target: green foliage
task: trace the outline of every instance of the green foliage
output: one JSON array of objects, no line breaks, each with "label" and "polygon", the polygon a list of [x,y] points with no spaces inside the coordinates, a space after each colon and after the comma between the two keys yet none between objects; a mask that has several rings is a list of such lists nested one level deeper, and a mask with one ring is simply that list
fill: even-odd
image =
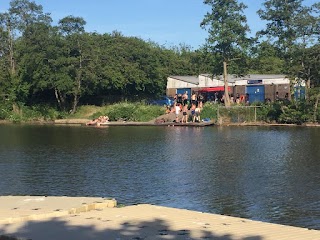
[{"label": "green foliage", "polygon": [[282,113],[282,106],[281,102],[276,102],[274,103],[269,105],[265,105],[265,106],[261,108],[266,111],[264,111],[260,113],[264,113],[263,117],[260,118],[264,120],[267,122],[278,122],[278,120],[280,116]]},{"label": "green foliage", "polygon": [[301,100],[287,105],[283,105],[281,108],[282,112],[279,117],[278,120],[279,123],[297,124],[301,124],[303,123],[312,121],[312,111],[311,113],[312,106],[304,100]]},{"label": "green foliage", "polygon": [[163,107],[156,106],[150,105],[138,105],[138,108],[136,108],[134,113],[133,114],[133,121],[143,122],[147,122],[152,120],[161,115],[165,112],[165,108]]},{"label": "green foliage", "polygon": [[0,104],[0,120],[4,120],[8,119],[12,112],[12,104],[8,101],[1,101]]},{"label": "green foliage", "polygon": [[115,104],[107,108],[107,112],[106,113],[109,117],[112,120],[116,121],[120,120],[131,121],[149,121],[162,114],[164,111],[161,107],[157,106],[153,106],[143,105],[139,103],[127,103],[123,103]]},{"label": "green foliage", "polygon": [[[312,80],[316,79],[314,71],[314,64],[318,65],[319,61],[319,53],[316,53],[315,49],[310,51],[309,48],[315,43],[319,43],[319,3],[309,6],[303,5],[303,0],[265,0],[264,4],[264,8],[259,10],[258,13],[261,19],[267,21],[266,28],[257,34],[269,37],[279,47],[279,55],[284,61],[284,68],[283,72],[292,77],[292,79],[302,79],[307,81],[307,91],[311,84]],[[308,99],[308,90],[306,93]]]},{"label": "green foliage", "polygon": [[[260,104],[257,106],[235,106],[227,108],[219,106],[219,116],[220,122],[225,123],[238,123],[260,121],[270,123],[293,124],[302,124],[308,122],[313,122],[313,103],[302,100],[303,101],[291,102],[283,102],[281,101],[268,104]],[[319,108],[316,114],[317,114],[317,118],[319,121]]]},{"label": "green foliage", "polygon": [[[79,104],[92,104],[87,99],[110,99],[115,95],[121,99],[134,99],[138,101],[144,98],[165,94],[167,77],[171,75],[196,75],[204,73],[219,75],[222,71],[222,61],[227,61],[230,73],[239,75],[247,73],[248,65],[251,65],[250,73],[272,74],[287,73],[291,78],[307,80],[307,85],[313,88],[320,86],[319,67],[319,53],[320,49],[318,41],[313,42],[318,35],[317,29],[319,21],[319,4],[310,7],[304,7],[301,0],[265,0],[264,9],[259,12],[262,19],[268,21],[265,31],[260,33],[272,38],[259,44],[250,52],[248,46],[253,42],[245,36],[249,31],[243,11],[247,6],[235,0],[223,1],[204,0],[204,4],[208,5],[212,11],[205,15],[200,27],[209,29],[209,37],[206,45],[194,51],[188,46],[182,44],[168,48],[152,42],[148,42],[136,37],[127,37],[117,31],[103,34],[85,32],[85,20],[80,17],[68,16],[61,19],[57,25],[53,25],[49,14],[43,12],[42,6],[28,0],[12,0],[8,11],[0,13],[0,96],[9,96],[11,106],[0,105],[0,119],[10,119],[16,122],[31,119],[53,119],[65,117],[70,110],[74,113]],[[309,112],[313,112],[314,119],[319,119],[317,100],[311,90],[307,87],[306,94],[309,101],[313,103],[312,109],[307,113],[300,107],[286,109],[276,105],[259,108],[261,119],[268,121],[296,122],[309,120]],[[123,103],[118,107],[110,110],[115,119],[125,119],[137,121],[146,121],[154,115],[158,115],[159,108],[152,108],[132,106],[127,108]],[[215,110],[206,105],[201,115],[213,118]],[[21,113],[12,110],[14,102],[20,106]],[[67,117],[75,117],[83,115],[81,111]],[[293,111],[302,111],[299,116]],[[94,104],[103,105],[102,100]],[[288,115],[295,115],[292,121]],[[50,106],[58,106],[59,111]]]},{"label": "green foliage", "polygon": [[38,105],[31,107],[31,110],[35,112],[35,116],[38,116],[38,119],[49,120],[53,120],[57,119],[62,118],[64,117],[66,113],[59,111],[56,109],[47,105]]},{"label": "green foliage", "polygon": [[257,110],[257,116],[258,120],[264,121],[270,123],[275,123],[296,124],[300,124],[313,121],[313,117],[312,112],[313,108],[313,104],[304,100],[293,102],[283,102],[281,101],[270,104],[262,104]]},{"label": "green foliage", "polygon": [[251,59],[250,58],[251,63],[251,67],[250,72],[252,73],[277,74],[282,74],[284,71],[284,63],[283,59],[280,58],[279,53],[279,49],[274,46],[270,43],[266,41],[262,41],[264,42],[260,43],[253,48],[252,53],[253,55]]},{"label": "green foliage", "polygon": [[122,99],[126,99],[132,96],[141,96],[140,98],[165,94],[166,80],[169,75],[195,75],[199,73],[198,69],[202,64],[197,59],[197,55],[186,45],[176,49],[168,49],[151,42],[147,42],[135,37],[126,37],[117,31],[109,34],[86,33],[84,27],[86,23],[84,19],[80,17],[68,16],[61,19],[56,27],[52,23],[49,14],[43,13],[43,7],[28,0],[12,0],[8,12],[0,13],[0,93],[12,95],[12,99],[31,105],[42,103],[58,106],[61,111],[70,111],[74,114],[78,104],[83,99],[87,99],[91,96],[100,97],[100,96],[117,95]]},{"label": "green foliage", "polygon": [[0,119],[3,120],[7,120],[16,123],[20,122],[37,121],[45,120],[46,121],[52,120],[64,117],[64,116],[63,112],[60,112],[56,110],[56,109],[46,105],[35,105],[30,107],[25,105],[22,103],[17,104],[10,101],[4,101],[0,103]]},{"label": "green foliage", "polygon": [[239,62],[231,67],[233,74],[240,75],[246,74],[248,69],[247,64],[248,63],[247,52],[248,48],[251,44],[251,39],[247,38],[247,33],[250,31],[246,17],[243,12],[246,7],[246,5],[235,0],[205,0],[204,2],[212,11],[207,13],[200,25],[203,29],[207,29],[209,33],[206,43],[208,51],[209,52],[214,55],[220,64],[221,68],[216,68],[214,72],[210,72],[216,75],[224,74],[224,84],[226,90],[224,94],[225,98],[224,102],[226,106],[230,105],[227,76],[228,74],[228,67],[236,60],[242,59]]},{"label": "green foliage", "polygon": [[92,105],[82,105],[84,106],[79,106],[76,113],[70,115],[67,117],[74,118],[93,118],[101,116],[103,114],[99,111],[101,111],[106,108],[104,107],[99,107]]},{"label": "green foliage", "polygon": [[259,9],[258,13],[261,19],[264,20],[269,21],[269,24],[266,25],[266,29],[260,32],[260,34],[265,35],[271,36],[276,38],[278,46],[282,47],[285,52],[291,47],[297,36],[294,30],[295,22],[295,17],[299,12],[302,6],[302,0],[289,0],[291,1],[283,0],[266,0],[263,4],[265,9]]},{"label": "green foliage", "polygon": [[134,111],[137,107],[135,104],[123,102],[124,103],[120,103],[109,106],[107,109],[106,115],[108,115],[111,121],[117,121],[119,120],[128,121],[132,120]]},{"label": "green foliage", "polygon": [[239,3],[235,0],[228,0],[227,2],[223,0],[205,0],[204,3],[209,6],[212,10],[206,14],[203,20],[200,25],[204,29],[208,28],[209,34],[208,43],[212,48],[214,52],[218,52],[222,57],[224,61],[229,61],[238,54],[238,51],[242,48],[248,45],[249,41],[246,37],[246,33],[249,32],[246,16],[242,13],[247,6],[242,3]]},{"label": "green foliage", "polygon": [[101,108],[100,111],[97,112],[92,115],[91,118],[96,118],[102,115],[106,115],[109,117],[110,121],[127,121],[146,122],[152,120],[157,117],[161,115],[165,112],[164,108],[159,106],[147,105],[139,103],[135,103],[121,102],[122,103],[118,103]]},{"label": "green foliage", "polygon": [[221,122],[234,123],[250,122],[254,122],[256,120],[255,117],[255,111],[254,107],[240,106],[227,107],[223,107],[219,106],[219,118]]},{"label": "green foliage", "polygon": [[201,117],[202,119],[209,118],[210,118],[212,122],[212,120],[217,120],[217,113],[218,105],[216,104],[210,103],[212,102],[208,102],[206,103],[205,103],[201,112]]}]

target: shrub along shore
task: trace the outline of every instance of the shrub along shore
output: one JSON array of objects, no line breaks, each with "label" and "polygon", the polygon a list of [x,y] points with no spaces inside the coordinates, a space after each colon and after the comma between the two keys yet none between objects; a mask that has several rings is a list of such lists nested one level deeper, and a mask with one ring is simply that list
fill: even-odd
[{"label": "shrub along shore", "polygon": [[[122,102],[103,106],[84,105],[79,107],[76,113],[72,114],[59,111],[55,108],[44,105],[29,106],[5,103],[0,106],[0,121],[8,123],[48,123],[53,122],[58,119],[93,119],[107,115],[110,121],[150,122],[162,117],[166,112],[166,106],[161,106],[149,105],[139,102]],[[320,123],[320,110],[313,108],[303,101],[297,102],[277,102],[265,104],[254,104],[250,106],[234,105],[230,108],[226,108],[220,104],[216,104],[208,102],[204,104],[201,114],[201,119],[209,119],[221,125],[230,125],[234,124],[238,125],[255,124],[283,124],[312,125]]]}]

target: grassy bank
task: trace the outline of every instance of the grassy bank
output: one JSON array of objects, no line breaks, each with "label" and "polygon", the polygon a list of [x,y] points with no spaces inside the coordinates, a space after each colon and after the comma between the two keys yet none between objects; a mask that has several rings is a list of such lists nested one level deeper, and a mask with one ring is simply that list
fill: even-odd
[{"label": "grassy bank", "polygon": [[123,103],[118,103],[101,107],[91,106],[81,106],[75,114],[67,116],[70,118],[96,118],[102,115],[107,115],[111,121],[122,121],[147,122],[152,120],[161,115],[165,113],[165,107],[141,104],[142,103],[135,103],[121,102]]},{"label": "grassy bank", "polygon": [[[45,105],[27,106],[20,104],[15,104],[4,102],[0,104],[0,121],[3,120],[14,123],[44,121],[52,121],[58,119],[93,119],[103,115],[107,115],[111,121],[122,121],[145,122],[151,121],[165,113],[165,107],[144,104],[139,102],[136,103],[124,102],[101,106],[86,105],[80,106],[75,114],[70,114]],[[207,118],[221,124],[258,122],[269,123],[292,124],[319,123],[320,119],[320,110],[314,111],[313,108],[302,102],[297,102],[289,103],[275,102],[275,103],[251,105],[252,106],[242,106],[235,105],[226,109],[222,104],[205,103],[201,113],[201,119]]]},{"label": "grassy bank", "polygon": [[16,104],[4,103],[0,104],[0,120],[16,123],[28,122],[51,121],[58,119],[70,119],[74,118],[81,119],[91,119],[96,118],[102,115],[107,115],[111,121],[128,121],[145,122],[150,121],[165,113],[165,107],[141,104],[142,103],[133,103],[123,102],[110,105],[100,106],[102,107],[89,105],[80,106],[75,114],[70,114],[66,112],[60,111],[52,107],[42,105],[34,106],[28,106]]}]

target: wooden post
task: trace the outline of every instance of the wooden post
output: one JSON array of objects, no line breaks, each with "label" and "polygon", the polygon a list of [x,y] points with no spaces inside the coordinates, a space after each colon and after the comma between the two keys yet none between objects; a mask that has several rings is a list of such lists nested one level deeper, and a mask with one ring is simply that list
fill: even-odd
[{"label": "wooden post", "polygon": [[225,61],[223,61],[224,81],[224,102],[226,107],[229,107],[230,105],[230,101],[228,87],[228,83],[227,66],[227,62]]},{"label": "wooden post", "polygon": [[254,117],[255,123],[257,120],[257,110],[256,112],[257,107],[255,105],[254,110]]}]

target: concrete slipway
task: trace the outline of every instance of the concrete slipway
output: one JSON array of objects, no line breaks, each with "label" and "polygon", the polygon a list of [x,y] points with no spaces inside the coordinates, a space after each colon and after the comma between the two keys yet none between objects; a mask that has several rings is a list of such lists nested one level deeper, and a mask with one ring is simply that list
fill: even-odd
[{"label": "concrete slipway", "polygon": [[98,240],[113,239],[117,240],[130,239],[140,240],[145,239],[185,239],[254,240],[280,239],[315,240],[320,239],[320,231],[288,226],[266,223],[239,218],[172,208],[144,204],[124,207],[116,207],[116,200],[112,199],[98,198],[68,197],[22,196],[18,197],[12,196],[0,197],[0,240],[15,239],[44,239],[48,240],[59,239],[72,239],[81,240],[94,239]]}]

